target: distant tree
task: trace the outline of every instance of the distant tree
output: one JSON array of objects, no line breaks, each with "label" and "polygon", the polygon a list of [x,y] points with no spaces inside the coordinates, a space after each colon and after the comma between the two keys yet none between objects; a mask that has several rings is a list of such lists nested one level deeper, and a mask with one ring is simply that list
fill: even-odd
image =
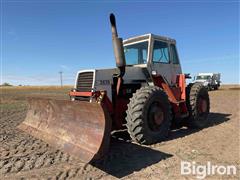
[{"label": "distant tree", "polygon": [[6,82],[1,85],[2,86],[13,86],[9,83]]}]

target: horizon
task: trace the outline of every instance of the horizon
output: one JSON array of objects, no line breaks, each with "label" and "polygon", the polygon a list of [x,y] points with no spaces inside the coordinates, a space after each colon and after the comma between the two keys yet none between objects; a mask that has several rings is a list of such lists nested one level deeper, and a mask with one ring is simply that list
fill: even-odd
[{"label": "horizon", "polygon": [[[75,85],[73,84],[66,84],[62,86],[60,85],[11,85],[10,83],[10,86],[6,86],[0,85],[0,87],[60,87],[58,88],[71,87]],[[221,86],[240,86],[240,84],[221,84]]]},{"label": "horizon", "polygon": [[190,73],[192,77],[198,73],[205,72],[220,72],[222,84],[231,85],[239,85],[239,2],[152,2],[151,4],[144,2],[90,2],[44,1],[40,2],[36,1],[26,1],[22,2],[10,1],[1,1],[1,84],[6,82],[16,86],[20,85],[38,86],[60,85],[59,71],[63,71],[63,85],[74,85],[75,77],[77,72],[82,69],[103,68],[115,68],[115,61],[113,53],[109,20],[109,15],[112,11],[116,16],[119,36],[124,39],[138,35],[149,33],[170,37],[177,40],[177,46],[183,73]]}]

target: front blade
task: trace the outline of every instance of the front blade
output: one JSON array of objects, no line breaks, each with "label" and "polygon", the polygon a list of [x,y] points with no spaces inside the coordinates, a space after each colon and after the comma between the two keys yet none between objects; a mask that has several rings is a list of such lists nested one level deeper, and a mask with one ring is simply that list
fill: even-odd
[{"label": "front blade", "polygon": [[111,120],[100,104],[94,103],[85,102],[77,101],[58,100],[46,99],[37,99],[33,98],[28,100],[29,107],[26,118],[18,127],[22,130],[46,142],[52,146],[54,146],[70,154],[74,155],[78,157],[83,161],[87,163],[93,159],[97,159],[104,155],[108,149],[110,137],[111,125]]}]

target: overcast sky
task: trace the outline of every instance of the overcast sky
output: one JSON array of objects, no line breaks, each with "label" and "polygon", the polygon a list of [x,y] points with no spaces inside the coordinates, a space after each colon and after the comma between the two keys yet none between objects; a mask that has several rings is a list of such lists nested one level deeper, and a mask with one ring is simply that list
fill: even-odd
[{"label": "overcast sky", "polygon": [[206,3],[201,1],[193,3],[188,1],[182,2],[140,2],[101,1],[101,3],[94,1],[90,2],[68,1],[30,1],[26,0],[22,1],[11,1],[3,0],[1,6],[1,25],[2,29],[1,38],[2,48],[1,52],[2,70],[1,83],[6,82],[16,85],[20,84],[27,85],[56,85],[60,84],[59,75],[59,71],[63,71],[63,84],[73,85],[76,73],[79,69],[85,69],[107,67],[115,67],[115,62],[113,54],[109,21],[108,17],[111,12],[115,13],[117,20],[118,30],[121,37],[126,38],[137,35],[152,33],[171,37],[177,40],[177,46],[182,66],[183,72],[188,73],[195,74],[199,72],[220,72],[222,75],[222,83],[239,83],[239,2],[235,1],[216,2]]}]

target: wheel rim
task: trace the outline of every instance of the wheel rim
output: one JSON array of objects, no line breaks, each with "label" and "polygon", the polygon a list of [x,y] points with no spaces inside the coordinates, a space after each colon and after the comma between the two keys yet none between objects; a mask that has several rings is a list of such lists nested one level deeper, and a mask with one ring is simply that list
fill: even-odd
[{"label": "wheel rim", "polygon": [[207,100],[202,98],[199,98],[198,108],[198,112],[201,114],[208,112],[207,111]]},{"label": "wheel rim", "polygon": [[148,115],[149,128],[154,131],[158,131],[162,124],[164,120],[164,112],[162,107],[159,102],[154,102],[150,107]]}]

